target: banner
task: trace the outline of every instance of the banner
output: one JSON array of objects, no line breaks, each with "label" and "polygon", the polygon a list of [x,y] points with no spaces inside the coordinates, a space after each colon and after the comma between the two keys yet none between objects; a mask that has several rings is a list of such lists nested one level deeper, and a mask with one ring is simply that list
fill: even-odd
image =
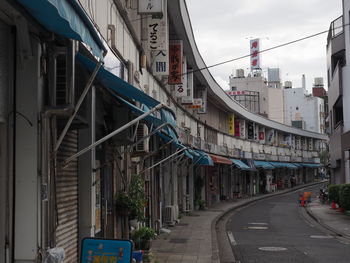
[{"label": "banner", "polygon": [[261,69],[260,64],[260,53],[259,55],[260,49],[260,43],[259,39],[254,39],[250,41],[250,59],[251,69],[252,71],[257,69]]},{"label": "banner", "polygon": [[228,133],[231,135],[235,135],[235,121],[234,114],[229,114],[228,121]]},{"label": "banner", "polygon": [[182,44],[183,44],[182,40],[171,40],[169,44],[169,71],[168,84],[173,85],[178,84],[182,84],[182,62],[183,48]]},{"label": "banner", "polygon": [[245,124],[245,120],[240,120],[240,138],[241,138],[245,139],[246,137],[246,131]]}]

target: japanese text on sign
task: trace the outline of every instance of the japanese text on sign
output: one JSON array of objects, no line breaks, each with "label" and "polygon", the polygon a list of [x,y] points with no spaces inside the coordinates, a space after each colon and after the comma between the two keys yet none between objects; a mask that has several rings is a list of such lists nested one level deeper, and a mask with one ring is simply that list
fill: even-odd
[{"label": "japanese text on sign", "polygon": [[260,69],[260,53],[259,55],[260,49],[260,44],[259,39],[254,39],[250,41],[250,56],[251,70]]},{"label": "japanese text on sign", "polygon": [[168,83],[171,84],[182,84],[182,40],[178,40],[174,41],[169,42],[169,72]]},{"label": "japanese text on sign", "polygon": [[153,65],[152,63],[153,74],[157,76],[164,75],[168,75],[169,71],[169,62],[168,51],[166,50],[162,50],[160,51],[156,51],[152,52]]},{"label": "japanese text on sign", "polygon": [[147,21],[147,32],[148,50],[153,51],[162,51],[167,50],[168,46],[168,33],[167,18],[166,14],[161,18],[148,18]]}]

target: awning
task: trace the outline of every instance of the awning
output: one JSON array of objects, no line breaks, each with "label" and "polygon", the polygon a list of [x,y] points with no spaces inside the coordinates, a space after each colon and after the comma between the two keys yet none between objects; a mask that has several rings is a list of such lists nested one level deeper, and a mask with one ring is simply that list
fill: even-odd
[{"label": "awning", "polygon": [[44,27],[50,31],[68,38],[77,40],[86,44],[92,49],[92,53],[97,57],[102,58],[103,54],[106,50],[102,41],[89,18],[77,0],[16,0]]},{"label": "awning", "polygon": [[322,166],[321,164],[314,164],[306,163],[302,163],[302,166],[309,168],[318,168]]},{"label": "awning", "polygon": [[254,166],[258,168],[266,169],[267,170],[276,168],[273,165],[268,162],[264,161],[254,160]]},{"label": "awning", "polygon": [[225,157],[220,156],[212,154],[209,154],[209,155],[212,159],[214,163],[221,164],[223,164],[232,165],[232,161],[229,159]]},{"label": "awning", "polygon": [[292,163],[278,162],[268,162],[271,164],[276,168],[285,168],[294,169],[298,169],[298,167]]},{"label": "awning", "polygon": [[237,168],[244,170],[251,170],[251,168],[242,161],[238,159],[234,159],[230,158],[230,159]]},{"label": "awning", "polygon": [[206,153],[202,151],[193,149],[189,150],[190,154],[192,154],[193,158],[193,164],[196,165],[210,166],[214,166],[214,163],[210,156]]},{"label": "awning", "polygon": [[[149,108],[152,108],[159,104],[160,102],[143,92],[142,90],[138,89],[115,75],[111,73],[103,67],[99,71],[96,78],[100,84],[121,96],[130,100],[134,100],[139,102]],[[91,73],[96,66],[96,63],[88,58],[79,53],[76,56],[77,60],[81,62]],[[175,119],[174,113],[170,113],[173,115],[172,118]]]}]

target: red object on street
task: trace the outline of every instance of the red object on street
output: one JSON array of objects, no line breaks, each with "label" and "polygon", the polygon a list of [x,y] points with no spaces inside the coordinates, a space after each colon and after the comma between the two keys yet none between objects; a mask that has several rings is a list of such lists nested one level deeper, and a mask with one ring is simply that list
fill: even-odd
[{"label": "red object on street", "polygon": [[331,207],[332,209],[336,209],[337,207],[335,202],[334,201],[331,203]]}]

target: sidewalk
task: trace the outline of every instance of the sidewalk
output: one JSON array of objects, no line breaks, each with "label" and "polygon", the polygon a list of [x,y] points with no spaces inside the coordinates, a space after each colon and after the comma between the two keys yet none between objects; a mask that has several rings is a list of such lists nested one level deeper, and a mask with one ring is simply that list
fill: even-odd
[{"label": "sidewalk", "polygon": [[338,211],[337,209],[331,209],[331,206],[328,204],[323,204],[317,199],[311,203],[306,209],[307,213],[312,217],[320,224],[325,228],[336,234],[345,238],[350,241],[350,213],[348,212],[343,213]]},{"label": "sidewalk", "polygon": [[152,254],[153,252],[155,262],[164,263],[203,263],[220,262],[218,249],[216,224],[221,217],[233,210],[241,207],[253,202],[263,199],[293,191],[316,184],[319,184],[320,182],[297,186],[293,188],[267,194],[231,201],[221,202],[203,211],[194,211],[180,219],[180,223],[174,227],[170,227],[169,230],[171,230],[170,234],[160,234],[156,240],[152,241]]}]

